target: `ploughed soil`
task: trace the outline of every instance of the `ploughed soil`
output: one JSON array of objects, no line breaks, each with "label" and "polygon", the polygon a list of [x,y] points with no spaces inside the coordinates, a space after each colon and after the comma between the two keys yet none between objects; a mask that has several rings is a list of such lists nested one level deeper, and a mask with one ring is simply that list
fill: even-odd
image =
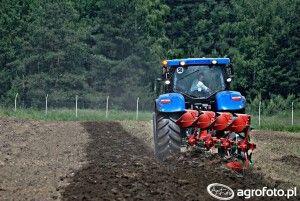
[{"label": "ploughed soil", "polygon": [[[157,161],[153,156],[150,123],[124,122],[50,122],[24,121],[8,119],[0,119],[0,200],[205,200],[214,200],[206,191],[207,185],[215,182],[227,185],[234,189],[261,189],[265,186],[272,188],[288,188],[293,187],[293,183],[280,180],[265,174],[257,168],[245,172],[243,176],[234,173],[224,168],[223,163],[217,156],[197,151],[186,152],[170,158],[163,162]],[[299,158],[294,155],[287,155],[281,158],[276,157],[269,163],[280,164],[287,160],[290,167],[295,166],[294,174],[299,175]],[[285,199],[277,197],[265,198],[251,198],[251,200],[278,200]],[[234,200],[243,200],[240,196]],[[289,200],[297,200],[295,196]]]}]

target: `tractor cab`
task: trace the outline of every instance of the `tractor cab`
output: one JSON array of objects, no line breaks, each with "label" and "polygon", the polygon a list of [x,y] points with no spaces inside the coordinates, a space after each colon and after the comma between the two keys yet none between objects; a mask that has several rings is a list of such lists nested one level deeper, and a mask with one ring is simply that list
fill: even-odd
[{"label": "tractor cab", "polygon": [[[224,111],[243,111],[245,106],[245,99],[239,92],[229,91],[230,85],[232,78],[232,68],[229,58],[190,58],[186,59],[163,60],[162,64],[163,72],[161,80],[163,86],[159,92],[161,96],[157,99],[156,108],[164,110],[163,108],[168,106],[160,104],[159,99],[161,98],[165,98],[166,94],[169,94],[170,98],[177,96],[180,96],[183,101],[184,99],[184,107],[181,108],[182,110],[190,108],[197,108],[205,110]],[[178,101],[173,103],[177,105]]]},{"label": "tractor cab", "polygon": [[183,94],[186,98],[191,99],[201,99],[203,100],[208,99],[220,91],[224,91],[225,89],[229,88],[229,84],[231,80],[230,76],[231,68],[229,59],[208,59],[202,58],[198,59],[187,59],[179,60],[171,60],[163,62],[168,64],[163,66],[165,72],[163,76],[165,79],[165,83],[169,83],[168,80],[170,80],[170,87],[166,87],[166,89],[175,92]]},{"label": "tractor cab", "polygon": [[177,93],[181,93],[188,97],[192,99],[206,99],[218,92],[226,89],[224,72],[222,66],[214,66],[214,67],[206,65],[197,65],[193,66],[179,67],[172,69],[172,91]]}]

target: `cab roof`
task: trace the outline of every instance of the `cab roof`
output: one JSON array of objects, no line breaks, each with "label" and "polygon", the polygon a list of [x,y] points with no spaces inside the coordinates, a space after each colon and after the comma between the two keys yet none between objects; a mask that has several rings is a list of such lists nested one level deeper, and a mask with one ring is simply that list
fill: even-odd
[{"label": "cab roof", "polygon": [[[187,65],[226,65],[230,64],[230,59],[228,58],[186,58],[184,59],[179,59],[167,60],[167,66],[171,67],[175,67]],[[185,65],[182,65],[183,64]]]}]

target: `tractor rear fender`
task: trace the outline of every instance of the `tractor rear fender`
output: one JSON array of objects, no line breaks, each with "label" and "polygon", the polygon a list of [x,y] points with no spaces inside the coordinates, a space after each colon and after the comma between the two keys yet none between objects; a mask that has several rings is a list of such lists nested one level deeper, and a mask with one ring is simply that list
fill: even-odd
[{"label": "tractor rear fender", "polygon": [[223,92],[218,92],[216,95],[216,107],[217,111],[239,111],[245,109],[246,104],[246,100],[244,96],[242,96],[240,92],[234,91],[221,91]]},{"label": "tractor rear fender", "polygon": [[184,112],[185,110],[185,101],[184,96],[178,93],[166,93],[168,94],[163,94],[158,97],[155,101],[156,106],[156,110],[160,112],[165,112],[169,113],[172,112]]}]

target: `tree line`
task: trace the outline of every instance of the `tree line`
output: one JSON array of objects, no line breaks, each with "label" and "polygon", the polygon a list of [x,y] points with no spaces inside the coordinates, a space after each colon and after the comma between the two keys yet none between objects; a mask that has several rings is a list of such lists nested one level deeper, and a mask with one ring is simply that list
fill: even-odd
[{"label": "tree line", "polygon": [[235,75],[233,83],[233,88],[242,92],[251,100],[258,96],[267,99],[275,95],[286,97],[291,94],[299,98],[300,84],[299,35],[299,26],[300,0],[294,0],[208,0],[204,1],[196,0],[42,0],[1,0],[0,7],[0,98],[2,103],[9,103],[18,92],[22,101],[29,102],[49,94],[49,98],[68,100],[78,95],[92,101],[109,94],[118,99],[119,104],[131,105],[132,97],[139,97],[153,101],[155,80],[161,72],[160,63],[162,59],[190,57],[231,57]]}]

